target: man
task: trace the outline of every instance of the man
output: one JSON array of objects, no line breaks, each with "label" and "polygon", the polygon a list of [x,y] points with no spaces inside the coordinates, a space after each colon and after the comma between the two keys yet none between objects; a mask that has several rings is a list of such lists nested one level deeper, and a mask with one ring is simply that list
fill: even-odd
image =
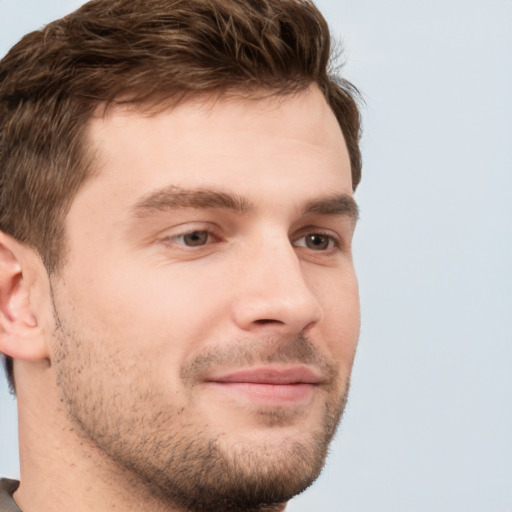
[{"label": "man", "polygon": [[328,74],[329,32],[318,10],[307,0],[93,0],[71,15],[23,38],[0,64],[0,346],[19,405],[20,483],[3,480],[0,510],[19,511],[279,511],[318,476],[344,407],[359,331],[358,291],[350,247],[358,209],[352,195],[360,179],[359,116],[351,85]]}]

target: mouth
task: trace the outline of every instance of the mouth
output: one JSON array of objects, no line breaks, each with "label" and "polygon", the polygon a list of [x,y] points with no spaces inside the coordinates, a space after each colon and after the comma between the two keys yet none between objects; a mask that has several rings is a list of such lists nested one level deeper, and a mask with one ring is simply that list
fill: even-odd
[{"label": "mouth", "polygon": [[306,367],[289,367],[285,368],[267,367],[243,369],[216,376],[207,377],[204,381],[211,389],[228,394],[233,398],[239,401],[247,401],[276,406],[296,405],[306,403],[311,399],[317,387],[323,383],[323,379],[311,369]]}]

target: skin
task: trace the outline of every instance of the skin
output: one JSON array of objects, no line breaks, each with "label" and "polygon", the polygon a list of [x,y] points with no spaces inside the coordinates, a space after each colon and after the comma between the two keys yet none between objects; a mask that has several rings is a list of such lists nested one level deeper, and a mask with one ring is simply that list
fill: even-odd
[{"label": "skin", "polygon": [[243,497],[208,509],[208,502],[186,502],[200,481],[232,497],[238,488],[264,496],[268,510],[283,510],[285,502],[317,477],[344,406],[359,333],[359,299],[351,251],[355,219],[349,158],[341,130],[316,85],[299,95],[255,100],[234,98],[190,100],[175,108],[152,115],[136,110],[115,109],[91,119],[88,141],[97,158],[97,173],[78,191],[66,219],[68,241],[65,264],[49,278],[35,252],[2,235],[0,256],[12,283],[1,282],[3,318],[18,318],[18,324],[3,322],[13,335],[4,337],[2,350],[18,358],[15,365],[20,419],[21,485],[14,497],[23,510],[159,510],[242,510]]}]

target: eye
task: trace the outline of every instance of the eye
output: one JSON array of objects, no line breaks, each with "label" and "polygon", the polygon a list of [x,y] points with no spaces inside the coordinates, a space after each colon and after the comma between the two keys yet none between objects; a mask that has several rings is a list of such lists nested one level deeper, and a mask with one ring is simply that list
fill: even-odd
[{"label": "eye", "polygon": [[333,237],[322,233],[311,233],[302,237],[295,241],[293,245],[299,247],[304,247],[316,251],[325,251],[336,247],[337,243]]},{"label": "eye", "polygon": [[174,236],[170,238],[171,241],[190,247],[196,247],[205,245],[212,241],[212,235],[209,231],[205,230],[195,230],[190,232],[179,235]]}]

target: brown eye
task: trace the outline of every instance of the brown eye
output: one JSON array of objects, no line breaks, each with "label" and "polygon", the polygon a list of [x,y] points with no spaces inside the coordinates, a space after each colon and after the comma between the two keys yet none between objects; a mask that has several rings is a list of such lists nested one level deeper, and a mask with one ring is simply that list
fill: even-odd
[{"label": "brown eye", "polygon": [[315,251],[326,251],[332,249],[337,246],[336,239],[332,236],[326,234],[320,233],[311,233],[301,237],[292,244],[296,247],[300,247]]},{"label": "brown eye", "polygon": [[208,231],[202,230],[204,231],[195,231],[181,235],[180,237],[177,237],[177,240],[181,240],[184,245],[191,247],[201,246],[206,244],[209,240],[210,235]]},{"label": "brown eye", "polygon": [[326,250],[330,248],[332,242],[331,237],[321,234],[311,234],[304,237],[305,246],[310,249],[319,251]]}]

